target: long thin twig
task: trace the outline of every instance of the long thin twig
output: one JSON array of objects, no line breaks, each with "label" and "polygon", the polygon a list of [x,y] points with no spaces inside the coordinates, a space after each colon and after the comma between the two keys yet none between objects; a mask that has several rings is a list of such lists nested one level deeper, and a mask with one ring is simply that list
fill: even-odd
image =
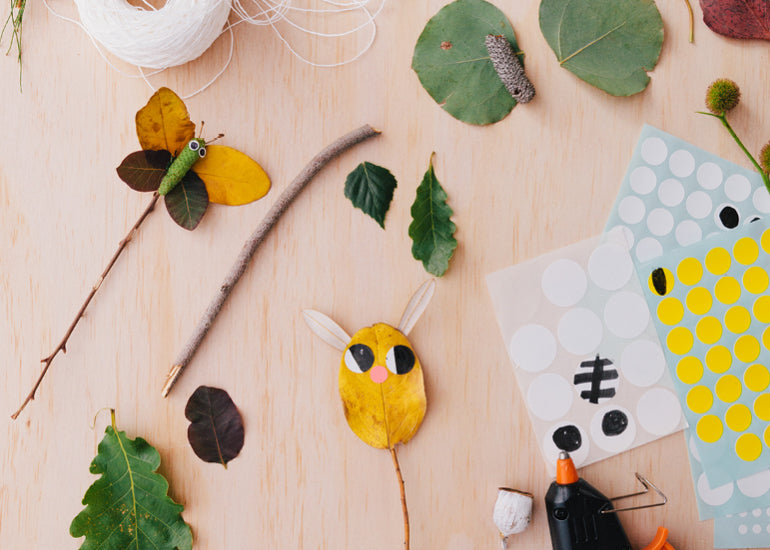
[{"label": "long thin twig", "polygon": [[162,390],[162,396],[166,398],[193,357],[236,284],[243,274],[260,245],[283,213],[306,186],[326,164],[353,146],[381,133],[367,124],[338,139],[320,152],[305,167],[276,201],[260,224],[245,243],[234,264],[217,291],[191,335],[175,360]]},{"label": "long thin twig", "polygon": [[37,390],[55,358],[59,352],[66,353],[66,346],[69,339],[79,321],[83,316],[86,309],[120,255],[131,240],[141,224],[154,209],[158,200],[159,196],[156,191],[148,205],[124,238],[120,242],[118,247],[104,270],[92,288],[61,341],[48,356],[41,360],[44,365],[42,371],[32,389],[17,411],[10,418],[16,419],[29,402],[34,399]]},{"label": "long thin twig", "polygon": [[692,7],[690,0],[684,0],[689,14],[689,42],[694,44],[694,15]]},{"label": "long thin twig", "polygon": [[395,447],[390,447],[390,451],[397,477],[399,483],[403,516],[405,536],[405,540],[404,544],[405,550],[409,550],[410,546],[410,532],[408,512],[406,500],[405,487],[398,460]]}]

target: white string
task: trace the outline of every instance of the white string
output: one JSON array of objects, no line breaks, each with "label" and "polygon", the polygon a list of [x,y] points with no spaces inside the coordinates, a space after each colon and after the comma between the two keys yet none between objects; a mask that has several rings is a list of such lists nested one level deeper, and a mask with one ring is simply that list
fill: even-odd
[{"label": "white string", "polygon": [[[157,88],[147,79],[169,68],[187,63],[202,55],[222,33],[229,32],[231,41],[227,60],[212,79],[185,99],[201,92],[214,83],[227,69],[233,57],[234,45],[233,27],[241,23],[259,26],[269,26],[291,53],[300,60],[315,67],[335,67],[353,62],[366,53],[373,44],[376,34],[375,19],[383,9],[387,0],[382,0],[374,13],[367,7],[373,0],[319,0],[325,8],[306,8],[294,6],[295,0],[169,0],[160,8],[155,8],[146,0],[140,0],[144,6],[130,5],[127,0],[73,0],[81,21],[60,14],[50,7],[48,0],[42,1],[54,16],[78,26],[87,34],[101,56],[109,66],[121,74],[134,78],[142,78],[152,90]],[[278,28],[278,24],[285,24],[297,31],[324,39],[340,39],[370,28],[368,41],[351,57],[335,63],[318,63],[302,55],[291,45]],[[291,15],[316,15],[319,19],[359,12],[364,20],[353,28],[333,33],[319,32],[297,23]],[[137,68],[138,74],[129,74],[114,65],[103,50]],[[235,14],[236,22],[226,24],[231,11]]]}]

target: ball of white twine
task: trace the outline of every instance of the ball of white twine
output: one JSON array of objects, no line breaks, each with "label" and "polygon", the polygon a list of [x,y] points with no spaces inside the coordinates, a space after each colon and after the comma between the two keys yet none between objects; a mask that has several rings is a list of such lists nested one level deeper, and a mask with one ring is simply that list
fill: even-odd
[{"label": "ball of white twine", "polygon": [[96,40],[109,52],[130,64],[151,69],[163,69],[184,64],[201,56],[222,33],[232,7],[232,0],[168,0],[162,8],[132,6],[125,0],[74,0],[78,10],[81,23],[88,34]]}]

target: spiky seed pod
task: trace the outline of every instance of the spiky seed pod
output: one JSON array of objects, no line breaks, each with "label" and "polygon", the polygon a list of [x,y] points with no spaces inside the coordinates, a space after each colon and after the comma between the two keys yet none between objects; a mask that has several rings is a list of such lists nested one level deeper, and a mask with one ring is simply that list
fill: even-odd
[{"label": "spiky seed pod", "polygon": [[770,173],[770,142],[768,142],[761,150],[759,154],[759,163],[762,169],[766,173]]},{"label": "spiky seed pod", "polygon": [[718,79],[711,84],[707,90],[706,95],[706,106],[714,115],[722,115],[738,105],[740,98],[740,90],[738,86],[734,81],[727,79]]},{"label": "spiky seed pod", "polygon": [[485,40],[485,44],[494,68],[499,77],[512,97],[521,103],[528,103],[535,95],[535,89],[525,74],[523,66],[513,50],[509,41],[503,35],[488,35]]}]

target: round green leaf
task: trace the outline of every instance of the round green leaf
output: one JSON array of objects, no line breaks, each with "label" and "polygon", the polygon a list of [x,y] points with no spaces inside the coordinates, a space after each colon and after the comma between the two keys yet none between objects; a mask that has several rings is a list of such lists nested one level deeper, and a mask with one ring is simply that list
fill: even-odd
[{"label": "round green leaf", "polygon": [[653,69],[657,63],[663,43],[663,25],[661,16],[653,0],[542,0],[539,16],[541,30],[561,65],[583,80],[613,95],[626,96],[644,91],[650,79],[646,72]]},{"label": "round green leaf", "polygon": [[517,102],[508,92],[495,71],[484,41],[488,35],[502,35],[507,38],[515,52],[519,51],[513,30],[506,16],[495,6],[484,0],[457,0],[443,8],[427,23],[415,46],[412,66],[425,89],[440,106],[454,117],[466,123],[482,125],[497,122],[507,116]]}]

